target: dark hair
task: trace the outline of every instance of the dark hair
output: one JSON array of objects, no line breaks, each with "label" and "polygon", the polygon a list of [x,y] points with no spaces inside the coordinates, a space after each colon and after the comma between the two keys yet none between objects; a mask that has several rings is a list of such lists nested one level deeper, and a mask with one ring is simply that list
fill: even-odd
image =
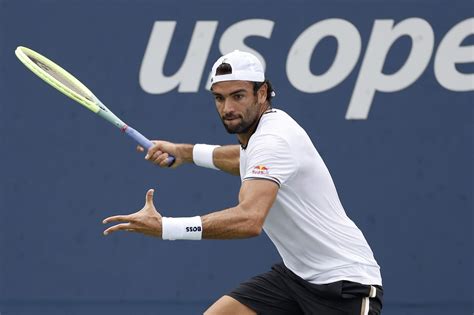
[{"label": "dark hair", "polygon": [[274,96],[274,91],[271,82],[267,79],[263,82],[253,82],[254,86],[253,91],[254,89],[254,94],[256,95],[261,86],[263,86],[265,83],[267,86],[267,98],[266,98],[269,103],[270,104],[271,104],[271,100]]},{"label": "dark hair", "polygon": [[230,64],[226,63],[223,63],[219,65],[216,70],[216,75],[222,75],[231,74],[232,72],[232,68]]},{"label": "dark hair", "polygon": [[[253,82],[253,87],[254,95],[256,95],[258,90],[265,84],[267,85],[267,100],[271,105],[271,99],[273,98],[274,90],[270,81],[266,79],[264,82]],[[217,67],[216,72],[216,76],[220,75],[231,74],[232,72],[232,68],[230,64],[226,63],[222,63]]]}]

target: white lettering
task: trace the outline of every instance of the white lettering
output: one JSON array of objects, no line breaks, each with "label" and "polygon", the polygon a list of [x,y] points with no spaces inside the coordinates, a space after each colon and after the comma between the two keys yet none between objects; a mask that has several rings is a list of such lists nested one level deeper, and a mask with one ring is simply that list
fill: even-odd
[{"label": "white lettering", "polygon": [[162,94],[170,91],[179,85],[178,92],[197,92],[200,84],[202,75],[218,23],[217,21],[197,21],[193,32],[191,41],[184,61],[179,70],[173,75],[168,77],[163,74],[163,69],[164,65],[176,24],[176,21],[156,21],[153,27],[140,70],[139,78],[142,89],[151,94]]},{"label": "white lettering", "polygon": [[[271,36],[274,25],[274,22],[270,20],[260,19],[250,19],[238,22],[230,26],[223,34],[220,40],[219,48],[222,55],[226,54],[235,50],[239,50],[249,52],[253,54],[261,61],[265,70],[266,65],[265,58],[258,52],[245,44],[245,38],[252,36],[257,36],[269,39]],[[210,90],[210,83],[211,73],[209,72],[206,88]]]},{"label": "white lettering", "polygon": [[462,41],[467,37],[474,34],[474,18],[469,18],[455,25],[445,36],[439,45],[434,63],[434,73],[439,83],[445,88],[452,91],[470,91],[474,90],[474,73],[466,74],[461,73],[456,70],[456,63],[470,63],[474,62],[474,45],[463,47],[461,45]]},{"label": "white lettering", "polygon": [[260,19],[249,19],[234,24],[227,29],[223,34],[220,41],[219,46],[221,54],[226,54],[236,49],[249,52],[255,55],[262,63],[264,67],[266,65],[264,57],[258,52],[245,44],[244,41],[247,37],[255,36],[263,37],[269,39],[271,36],[274,25],[274,22],[270,20]]},{"label": "white lettering", "polygon": [[[289,81],[296,88],[301,91],[308,93],[314,93],[326,91],[336,86],[344,80],[352,71],[358,60],[361,48],[361,40],[360,35],[356,27],[346,20],[338,19],[327,19],[313,25],[304,31],[296,40],[290,50],[286,65],[286,70]],[[314,75],[310,69],[311,58],[316,47],[321,40],[327,36],[332,36],[336,38],[338,45],[337,53],[330,68],[323,74],[319,75]]]},{"label": "white lettering", "polygon": [[[396,24],[391,20],[375,20],[346,114],[346,119],[367,119],[376,92],[395,92],[406,88],[411,85],[422,75],[429,63],[434,48],[434,33],[429,23],[421,18],[409,18]],[[306,29],[298,36],[289,51],[286,63],[286,72],[290,83],[298,90],[307,93],[319,93],[333,88],[345,80],[353,70],[357,63],[361,54],[361,37],[356,27],[346,20],[333,18],[317,22]],[[154,94],[163,94],[177,88],[178,92],[198,92],[218,24],[218,21],[197,21],[183,62],[178,70],[171,76],[165,76],[163,72],[177,21],[155,21],[145,52],[139,75],[140,84],[144,91]],[[474,91],[474,73],[463,73],[456,69],[456,65],[474,62],[474,45],[462,45],[463,41],[474,34],[474,18],[469,18],[458,23],[450,29],[441,41],[434,57],[434,73],[441,86],[452,91]],[[275,21],[264,19],[248,19],[233,24],[224,31],[219,42],[219,51],[224,54],[236,49],[250,52],[256,55],[265,66],[266,60],[259,52],[244,43],[247,38],[254,36],[270,39],[275,25]],[[311,73],[311,58],[318,58],[317,47],[323,39],[331,36],[337,40],[337,51],[329,68],[322,74]],[[409,37],[412,45],[408,55],[398,70],[389,74],[384,73],[383,69],[390,50],[397,40],[405,36]],[[206,88],[210,86],[208,77]]]},{"label": "white lettering", "polygon": [[[411,18],[405,20],[393,27],[394,20],[376,20],[372,32],[355,86],[346,115],[346,119],[367,119],[373,99],[376,91],[389,92],[396,92],[409,86],[419,78],[425,69],[429,62],[433,48],[434,40],[434,36],[432,28],[425,20],[418,18]],[[399,38],[406,35],[410,36],[412,43],[412,48],[408,57],[404,64],[397,72],[389,75],[382,73],[383,66],[387,55],[393,43]]]}]

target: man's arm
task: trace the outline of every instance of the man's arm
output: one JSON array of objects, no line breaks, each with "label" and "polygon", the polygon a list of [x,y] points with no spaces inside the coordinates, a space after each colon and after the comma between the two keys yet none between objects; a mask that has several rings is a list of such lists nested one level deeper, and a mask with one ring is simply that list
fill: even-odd
[{"label": "man's arm", "polygon": [[[272,181],[264,179],[254,179],[243,182],[239,195],[239,202],[237,206],[205,215],[201,217],[202,223],[202,237],[208,239],[228,239],[247,238],[256,236],[260,234],[266,217],[276,197],[279,188],[278,184]],[[107,218],[103,221],[103,224],[112,222],[119,223],[103,231],[105,235],[121,230],[137,232],[162,238],[162,216],[156,209],[153,204],[153,190],[149,190],[146,197],[145,206],[139,211],[135,213],[127,215],[120,215]]]},{"label": "man's arm", "polygon": [[257,179],[244,181],[239,192],[239,204],[235,207],[212,213],[202,216],[203,233],[202,236],[207,239],[230,239],[254,237],[260,234],[266,217],[275,200],[279,188],[278,184],[272,181],[263,179]]},{"label": "man's arm", "polygon": [[222,146],[214,149],[213,154],[213,161],[215,166],[221,170],[236,176],[240,176],[239,164],[240,166],[240,145],[228,145]]},{"label": "man's arm", "polygon": [[[190,144],[179,144],[163,141],[152,141],[154,144],[148,151],[145,158],[154,164],[158,165],[161,167],[167,168],[168,166],[166,160],[170,154],[171,155],[175,156],[175,162],[172,167],[175,168],[186,163],[193,163],[193,151],[194,145]],[[239,175],[240,149],[240,145],[227,145],[216,148],[213,152],[213,159],[214,165],[223,171],[235,175]],[[138,145],[137,150],[140,152],[144,152],[144,148]]]}]

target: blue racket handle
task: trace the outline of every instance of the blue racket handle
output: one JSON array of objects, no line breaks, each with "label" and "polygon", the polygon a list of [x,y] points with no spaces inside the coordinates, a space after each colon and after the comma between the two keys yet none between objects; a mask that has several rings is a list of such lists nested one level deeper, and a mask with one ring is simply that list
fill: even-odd
[{"label": "blue racket handle", "polygon": [[[153,143],[139,132],[129,126],[127,126],[124,131],[124,132],[136,141],[147,150],[154,145],[153,144]],[[172,166],[172,165],[175,161],[175,157],[171,155],[167,158],[167,161],[168,167]]]}]

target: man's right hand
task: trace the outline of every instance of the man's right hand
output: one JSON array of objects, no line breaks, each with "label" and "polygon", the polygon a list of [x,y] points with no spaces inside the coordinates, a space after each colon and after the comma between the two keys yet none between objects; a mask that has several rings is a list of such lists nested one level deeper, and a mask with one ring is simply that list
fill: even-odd
[{"label": "man's right hand", "polygon": [[[152,140],[153,146],[149,148],[144,158],[154,164],[164,168],[170,167],[167,160],[170,155],[174,156],[175,160],[171,167],[171,168],[175,168],[185,163],[192,163],[192,155],[193,145],[187,144],[177,144],[165,141],[157,140]],[[144,148],[140,146],[137,146],[137,152],[145,152]]]}]

